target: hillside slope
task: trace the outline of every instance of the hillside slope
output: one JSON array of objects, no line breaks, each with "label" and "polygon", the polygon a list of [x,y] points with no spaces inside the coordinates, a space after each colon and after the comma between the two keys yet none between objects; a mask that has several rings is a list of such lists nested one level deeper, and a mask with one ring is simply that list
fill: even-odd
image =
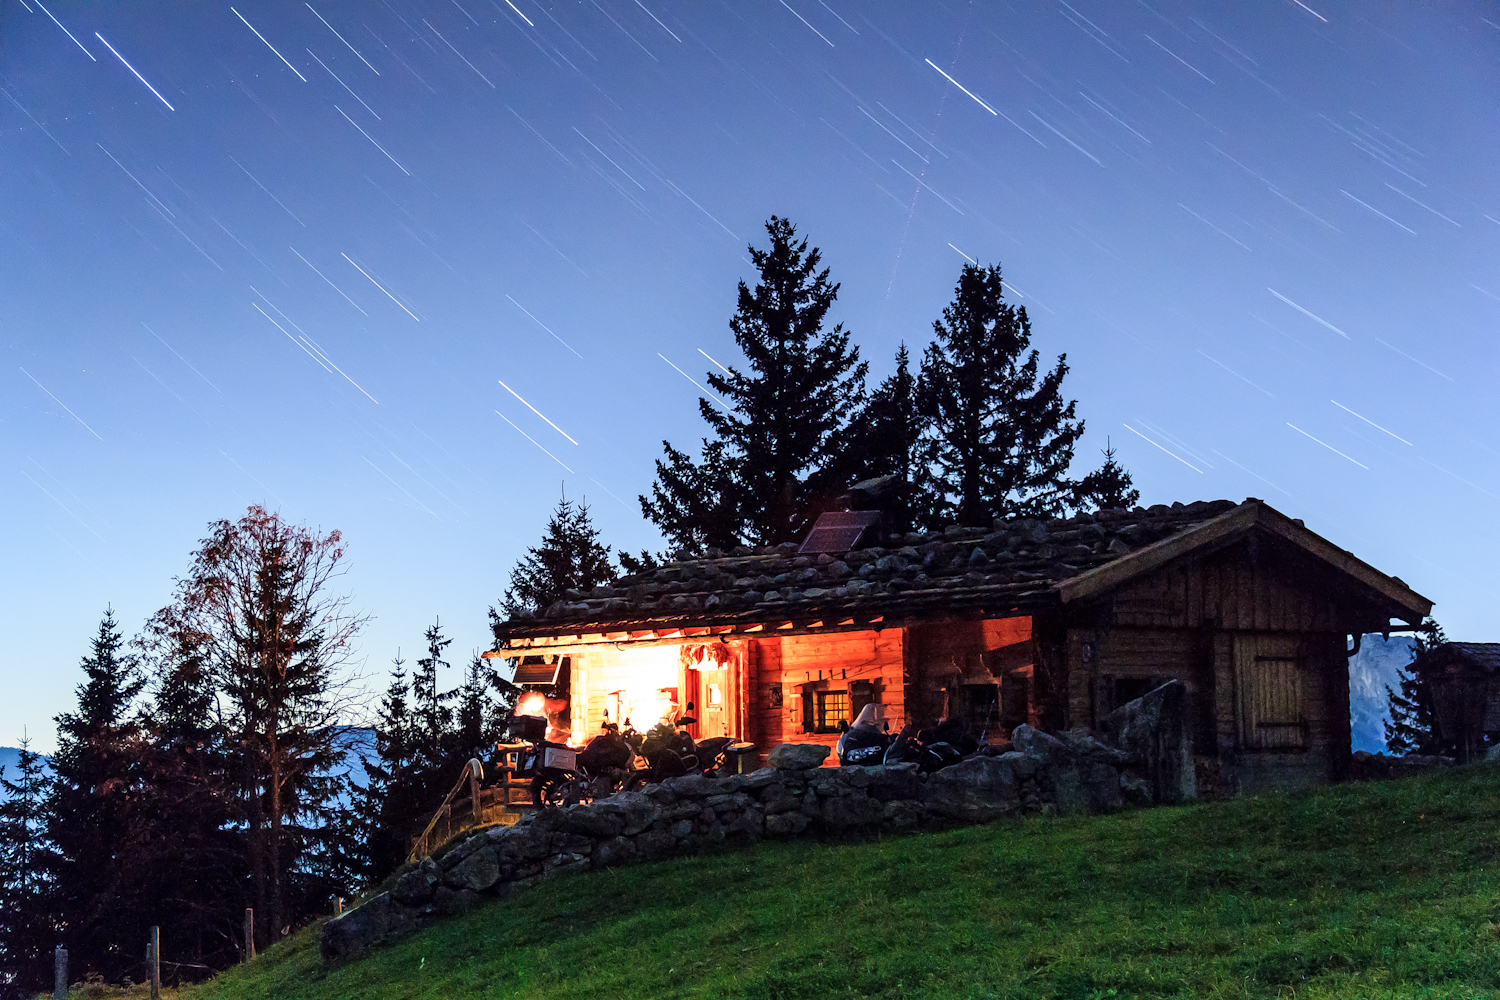
[{"label": "hillside slope", "polygon": [[1499,766],[1478,765],[1402,782],[1341,786],[1314,793],[1079,819],[1032,818],[982,827],[845,844],[767,843],[742,851],[558,879],[447,922],[358,960],[326,967],[317,957],[315,927],[189,994],[195,1000],[489,998],[790,998],[1433,997],[1491,996],[1500,982]]}]

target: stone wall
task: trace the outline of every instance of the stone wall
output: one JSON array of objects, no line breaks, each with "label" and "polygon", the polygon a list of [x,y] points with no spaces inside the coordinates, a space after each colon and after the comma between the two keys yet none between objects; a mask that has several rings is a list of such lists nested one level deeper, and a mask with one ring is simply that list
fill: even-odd
[{"label": "stone wall", "polygon": [[620,866],[639,860],[667,858],[721,845],[806,836],[917,829],[986,822],[1012,815],[1103,812],[1153,801],[1151,774],[1161,786],[1159,765],[1144,768],[1140,757],[1101,743],[1081,731],[1052,736],[1023,725],[1014,731],[1012,749],[993,756],[976,756],[925,776],[912,764],[871,767],[820,767],[828,747],[785,745],[772,752],[770,766],[747,775],[680,777],[585,805],[536,811],[514,826],[488,829],[401,872],[389,889],[325,924],[320,947],[325,959],[347,956],[412,932],[439,916],[456,913],[559,873]]}]

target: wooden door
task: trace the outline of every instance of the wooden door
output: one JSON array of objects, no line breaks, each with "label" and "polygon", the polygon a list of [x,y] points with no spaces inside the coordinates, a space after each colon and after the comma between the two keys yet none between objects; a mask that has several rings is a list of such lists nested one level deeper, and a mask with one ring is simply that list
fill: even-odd
[{"label": "wooden door", "polygon": [[716,669],[700,669],[695,671],[698,680],[696,696],[699,724],[699,740],[730,735],[730,715],[728,679],[728,671],[721,666]]},{"label": "wooden door", "polygon": [[1305,664],[1300,654],[1300,644],[1296,637],[1272,635],[1245,635],[1235,637],[1236,707],[1241,747],[1250,750],[1288,751],[1302,749],[1307,745],[1308,727],[1306,700]]}]

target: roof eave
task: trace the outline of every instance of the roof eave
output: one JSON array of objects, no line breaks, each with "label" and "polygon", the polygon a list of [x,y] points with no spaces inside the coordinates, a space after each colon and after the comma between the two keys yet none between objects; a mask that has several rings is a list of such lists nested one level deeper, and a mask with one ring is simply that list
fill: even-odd
[{"label": "roof eave", "polygon": [[1381,572],[1259,500],[1251,500],[1201,525],[1147,546],[1059,583],[1056,588],[1062,603],[1067,604],[1099,596],[1139,576],[1197,552],[1227,543],[1254,530],[1282,539],[1358,581],[1395,607],[1395,615],[1415,626],[1431,612],[1432,602],[1396,579]]}]

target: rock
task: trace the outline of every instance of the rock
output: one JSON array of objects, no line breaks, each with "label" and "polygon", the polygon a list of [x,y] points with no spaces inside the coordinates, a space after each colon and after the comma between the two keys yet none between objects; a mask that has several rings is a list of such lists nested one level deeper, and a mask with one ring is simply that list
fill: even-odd
[{"label": "rock", "polygon": [[1148,805],[1151,801],[1151,791],[1149,783],[1143,778],[1129,770],[1122,770],[1119,774],[1119,784],[1123,800],[1127,803],[1133,805]]},{"label": "rock", "polygon": [[701,773],[695,773],[667,779],[659,784],[667,787],[677,798],[702,798],[716,793],[720,791],[718,782]]},{"label": "rock", "polygon": [[536,861],[545,858],[551,851],[551,832],[537,824],[522,824],[510,828],[510,834],[496,842],[497,853],[501,862],[518,861]]},{"label": "rock", "polygon": [[1036,775],[1042,763],[1039,759],[1017,751],[1011,751],[999,755],[997,759],[1009,764],[1018,780],[1030,779]]},{"label": "rock", "polygon": [[585,805],[572,806],[564,810],[564,821],[560,829],[566,832],[596,838],[609,838],[620,834],[625,826],[623,812],[618,809],[612,809],[604,802]]},{"label": "rock", "polygon": [[1074,755],[1062,741],[1051,735],[1035,729],[1027,723],[1016,727],[1012,734],[1012,743],[1016,751],[1036,759],[1041,767],[1068,762]]},{"label": "rock", "polygon": [[448,887],[478,892],[491,888],[499,878],[500,865],[494,848],[487,846],[469,855],[465,860],[448,872],[444,880]]},{"label": "rock", "polygon": [[787,812],[776,815],[767,815],[765,819],[765,833],[769,836],[792,836],[802,833],[809,825],[811,821],[807,816],[800,812]]},{"label": "rock", "polygon": [[642,833],[635,838],[636,846],[642,856],[649,859],[662,858],[672,855],[676,849],[676,839],[670,831],[653,829]]},{"label": "rock", "polygon": [[419,906],[431,900],[441,879],[440,871],[430,859],[425,859],[422,865],[400,876],[391,890],[391,895],[397,903],[410,907]]},{"label": "rock", "polygon": [[745,776],[741,787],[748,791],[757,791],[766,787],[780,782],[782,776],[775,768],[763,767]]},{"label": "rock", "polygon": [[922,801],[929,813],[947,818],[971,822],[987,821],[1014,811],[1019,803],[1016,781],[1009,765],[999,758],[974,757],[929,774],[922,790]]},{"label": "rock", "polygon": [[1133,756],[1128,752],[1111,746],[1098,740],[1085,729],[1071,729],[1059,734],[1059,738],[1075,756],[1092,761],[1102,761],[1119,766],[1133,762]]},{"label": "rock", "polygon": [[915,801],[904,799],[896,799],[885,803],[882,809],[882,823],[900,829],[908,829],[918,825],[924,813],[921,804]]},{"label": "rock", "polygon": [[660,814],[660,808],[650,798],[639,792],[621,792],[610,797],[605,803],[619,810],[623,820],[623,827],[621,831],[625,836],[633,836],[648,828]]},{"label": "rock", "polygon": [[880,822],[884,815],[884,803],[860,794],[840,796],[823,800],[821,804],[821,819],[826,829],[835,830],[862,826]]},{"label": "rock", "polygon": [[803,771],[819,767],[832,751],[828,746],[817,744],[796,744],[788,743],[779,745],[771,750],[767,759],[768,767],[780,770]]},{"label": "rock", "polygon": [[860,769],[865,772],[866,792],[873,798],[883,801],[889,801],[899,799],[915,799],[920,795],[921,779],[916,763],[889,764]]},{"label": "rock", "polygon": [[419,922],[414,911],[408,910],[393,902],[389,893],[381,893],[360,906],[347,911],[324,925],[320,942],[320,952],[325,960],[343,958],[359,954],[384,941],[403,936],[417,929]]},{"label": "rock", "polygon": [[1106,728],[1115,745],[1132,757],[1151,789],[1153,802],[1172,803],[1197,799],[1197,791],[1191,728],[1189,724],[1186,687],[1181,681],[1174,679],[1113,711],[1106,721]]},{"label": "rock", "polygon": [[781,785],[773,785],[763,790],[760,797],[766,815],[775,815],[795,810],[801,805],[802,796]]}]

